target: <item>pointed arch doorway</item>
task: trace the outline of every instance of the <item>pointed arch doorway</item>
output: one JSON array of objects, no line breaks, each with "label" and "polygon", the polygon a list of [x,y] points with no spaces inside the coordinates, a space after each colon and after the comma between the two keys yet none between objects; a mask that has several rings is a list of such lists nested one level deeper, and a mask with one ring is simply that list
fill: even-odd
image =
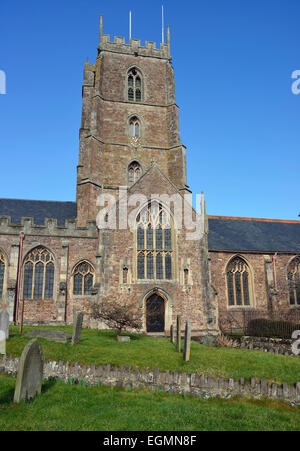
[{"label": "pointed arch doorway", "polygon": [[146,304],[146,328],[148,333],[164,333],[165,329],[165,301],[159,294],[155,293],[147,297]]}]

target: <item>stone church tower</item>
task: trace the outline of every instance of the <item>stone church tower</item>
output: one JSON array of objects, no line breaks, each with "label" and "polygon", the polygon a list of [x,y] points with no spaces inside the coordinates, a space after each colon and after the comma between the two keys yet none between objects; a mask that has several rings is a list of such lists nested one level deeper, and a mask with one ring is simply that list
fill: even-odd
[{"label": "stone church tower", "polygon": [[[96,263],[95,289],[100,297],[129,299],[139,304],[144,313],[144,329],[149,332],[166,332],[179,313],[185,320],[191,320],[194,330],[204,334],[215,333],[217,328],[216,309],[210,285],[207,245],[207,223],[204,210],[200,218],[186,199],[190,192],[186,178],[186,147],[180,142],[178,107],[175,102],[175,85],[170,53],[170,33],[168,28],[167,42],[157,49],[155,43],[146,41],[145,47],[141,47],[140,40],[132,39],[126,45],[124,37],[115,37],[111,43],[109,35],[103,34],[102,16],[100,22],[100,40],[96,62],[93,66],[86,61],[84,72],[82,120],[80,135],[80,146],[77,185],[77,224],[85,228],[87,221],[95,221],[99,211],[99,206],[114,210],[116,217],[113,227],[100,226]],[[182,226],[176,227],[178,212],[174,211],[176,203],[183,216],[188,210],[201,231],[196,239],[188,240],[184,220]],[[136,227],[120,218],[120,186],[125,197],[143,196],[139,204],[128,202],[127,218],[135,212]],[[162,197],[176,199],[168,209],[159,198],[152,206],[156,212],[151,213],[150,199]],[[153,325],[149,319],[152,308],[160,308],[161,316]],[[170,217],[167,225],[162,223],[167,212]],[[99,195],[105,200],[99,203]]]}]

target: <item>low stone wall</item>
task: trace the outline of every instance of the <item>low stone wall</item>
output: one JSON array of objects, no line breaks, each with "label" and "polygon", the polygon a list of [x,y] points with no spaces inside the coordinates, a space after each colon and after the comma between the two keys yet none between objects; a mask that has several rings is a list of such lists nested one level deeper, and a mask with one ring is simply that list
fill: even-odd
[{"label": "low stone wall", "polygon": [[292,350],[292,346],[293,340],[289,339],[269,338],[262,337],[244,336],[238,342],[238,347],[242,349],[257,350],[278,354],[294,356]]},{"label": "low stone wall", "polygon": [[[89,386],[98,385],[100,381],[104,385],[121,387],[144,388],[149,388],[155,390],[161,390],[170,393],[183,394],[185,393],[207,399],[212,398],[229,398],[233,396],[252,398],[257,399],[267,397],[271,399],[286,401],[300,406],[300,383],[290,386],[286,383],[278,384],[261,379],[252,378],[250,383],[246,383],[244,379],[237,380],[231,379],[216,378],[204,375],[191,374],[166,371],[162,372],[158,369],[135,370],[131,367],[127,367],[123,365],[120,367],[108,365],[91,366],[81,365],[62,361],[58,362],[46,360],[44,367],[44,378],[54,377],[58,378],[65,382],[69,379],[84,380]],[[19,358],[14,358],[12,356],[0,359],[0,370],[15,376],[18,370]]]}]

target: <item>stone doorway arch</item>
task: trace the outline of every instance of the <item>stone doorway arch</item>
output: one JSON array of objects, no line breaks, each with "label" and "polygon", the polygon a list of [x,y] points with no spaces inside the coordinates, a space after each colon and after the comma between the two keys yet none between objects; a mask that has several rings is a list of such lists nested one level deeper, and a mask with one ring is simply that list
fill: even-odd
[{"label": "stone doorway arch", "polygon": [[165,299],[157,293],[152,293],[147,297],[146,302],[146,329],[147,333],[164,333],[165,329]]}]

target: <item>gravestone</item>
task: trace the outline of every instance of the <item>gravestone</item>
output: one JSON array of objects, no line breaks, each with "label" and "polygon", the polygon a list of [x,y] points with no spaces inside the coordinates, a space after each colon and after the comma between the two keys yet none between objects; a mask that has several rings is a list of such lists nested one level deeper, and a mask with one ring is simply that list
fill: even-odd
[{"label": "gravestone", "polygon": [[80,337],[82,328],[83,318],[83,314],[82,312],[78,312],[75,316],[75,320],[73,326],[72,345],[78,344],[80,341]]},{"label": "gravestone", "polygon": [[174,327],[175,326],[171,325],[170,330],[170,340],[172,344],[175,342]]},{"label": "gravestone", "polygon": [[6,353],[6,336],[4,331],[0,330],[0,354],[1,354],[5,355]]},{"label": "gravestone", "polygon": [[117,336],[117,341],[120,342],[130,342],[130,337],[128,336]]},{"label": "gravestone", "polygon": [[9,314],[7,310],[5,309],[4,309],[0,311],[0,331],[3,331],[7,340],[9,337]]},{"label": "gravestone", "polygon": [[177,332],[176,330],[177,336],[177,351],[180,352],[181,352],[181,317],[179,314],[177,317]]},{"label": "gravestone", "polygon": [[69,334],[63,331],[55,330],[41,330],[37,329],[29,332],[24,336],[26,337],[39,338],[47,339],[45,340],[52,341],[62,343],[66,343],[71,342],[72,336]]},{"label": "gravestone", "polygon": [[23,400],[30,400],[41,393],[44,359],[42,348],[38,340],[37,339],[33,339],[25,346],[20,359],[14,395],[14,402],[19,403]]},{"label": "gravestone", "polygon": [[189,361],[190,359],[190,355],[191,337],[191,323],[192,322],[188,321],[186,323],[185,333],[184,344],[184,350],[183,355],[184,361]]}]

